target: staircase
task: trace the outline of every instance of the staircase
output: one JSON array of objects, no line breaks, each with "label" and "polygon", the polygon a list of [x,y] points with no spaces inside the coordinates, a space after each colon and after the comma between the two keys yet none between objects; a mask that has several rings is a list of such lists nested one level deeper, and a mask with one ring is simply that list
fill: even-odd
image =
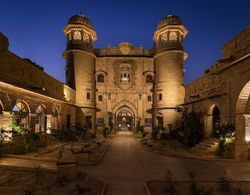
[{"label": "staircase", "polygon": [[212,138],[207,138],[205,139],[201,142],[190,149],[190,152],[194,154],[194,155],[201,156],[205,155],[214,154],[216,146],[218,145],[219,141],[218,139]]}]

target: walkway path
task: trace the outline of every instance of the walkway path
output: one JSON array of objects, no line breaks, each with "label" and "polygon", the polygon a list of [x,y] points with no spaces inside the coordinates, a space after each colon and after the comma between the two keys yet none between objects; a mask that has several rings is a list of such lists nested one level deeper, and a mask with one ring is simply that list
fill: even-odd
[{"label": "walkway path", "polygon": [[108,181],[108,186],[106,192],[107,195],[140,195],[145,194],[144,187],[144,182],[148,180],[157,179],[163,179],[165,172],[169,169],[173,174],[174,179],[181,180],[189,179],[188,175],[188,171],[195,171],[198,179],[217,179],[222,173],[226,169],[230,176],[234,179],[250,180],[250,163],[242,162],[208,161],[185,159],[164,156],[150,152],[142,148],[142,147],[134,137],[118,136],[115,139],[111,147],[100,164],[93,166],[81,167],[81,171],[85,171],[90,175],[102,178]]}]

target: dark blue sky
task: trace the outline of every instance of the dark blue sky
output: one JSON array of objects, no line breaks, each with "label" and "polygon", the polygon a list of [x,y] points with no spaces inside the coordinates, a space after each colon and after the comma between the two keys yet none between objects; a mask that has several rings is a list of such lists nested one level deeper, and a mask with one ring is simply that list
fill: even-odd
[{"label": "dark blue sky", "polygon": [[246,27],[250,25],[250,0],[152,0],[95,0],[1,0],[0,7],[0,31],[9,37],[10,45],[10,50],[22,57],[26,57],[44,67],[46,72],[58,79],[64,82],[64,72],[65,62],[62,56],[65,46],[65,38],[62,31],[70,16],[79,13],[82,8],[84,14],[91,20],[98,35],[98,40],[94,47],[101,48],[106,47],[109,42],[113,47],[121,42],[126,41],[130,42],[137,47],[141,44],[146,48],[151,48],[153,44],[152,36],[160,19],[170,13],[180,16],[189,32],[185,42],[185,49],[189,53],[189,57],[185,64],[185,82],[186,84],[199,77],[205,69],[213,64],[221,55],[221,46]]}]

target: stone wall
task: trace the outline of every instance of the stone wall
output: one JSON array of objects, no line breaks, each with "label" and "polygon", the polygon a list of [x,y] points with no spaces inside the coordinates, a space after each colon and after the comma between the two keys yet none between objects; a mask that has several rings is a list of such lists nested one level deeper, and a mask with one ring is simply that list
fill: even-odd
[{"label": "stone wall", "polygon": [[[42,104],[46,110],[47,119],[53,117],[56,108],[58,112],[58,128],[62,128],[62,126],[66,126],[67,120],[67,115],[70,115],[70,122],[74,123],[76,118],[75,95],[75,91],[49,75],[42,70],[44,69],[27,59],[23,59],[8,50],[8,39],[4,35],[0,34],[0,101],[2,108],[3,106],[4,113],[10,113],[16,104],[21,101],[27,105],[29,109],[28,118],[30,127],[34,130],[37,122],[37,108]],[[6,118],[4,114],[2,116],[1,123],[3,124]],[[48,120],[48,128],[51,124]],[[6,125],[3,129],[7,129]]]},{"label": "stone wall", "polygon": [[[201,113],[204,118],[204,129],[208,132],[210,132],[212,128],[212,121],[211,119],[214,106],[218,107],[221,113],[221,123],[236,123],[237,115],[241,113],[237,113],[237,103],[239,99],[240,94],[250,79],[250,46],[249,42],[250,38],[249,27],[243,31],[237,36],[226,44],[224,45],[222,53],[222,59],[216,61],[214,65],[207,69],[201,77],[186,86],[185,102],[184,107],[188,112],[192,112],[192,111]],[[249,103],[248,106],[244,105],[245,106],[241,114],[249,112]],[[233,45],[237,39],[237,45]],[[246,99],[250,95],[246,93]]]}]

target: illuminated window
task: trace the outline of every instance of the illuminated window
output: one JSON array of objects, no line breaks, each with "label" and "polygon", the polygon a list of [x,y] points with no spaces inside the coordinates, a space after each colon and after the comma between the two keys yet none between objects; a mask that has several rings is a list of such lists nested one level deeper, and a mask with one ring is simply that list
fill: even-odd
[{"label": "illuminated window", "polygon": [[152,97],[149,95],[147,99],[149,103],[150,102],[152,101]]},{"label": "illuminated window", "polygon": [[43,105],[39,105],[36,110],[36,114],[45,114],[46,113],[46,109]]},{"label": "illuminated window", "polygon": [[162,98],[162,94],[159,94],[159,99],[161,102]]},{"label": "illuminated window", "polygon": [[121,73],[120,82],[130,82],[130,74],[124,73],[122,75]]},{"label": "illuminated window", "polygon": [[169,40],[174,40],[175,42],[178,38],[177,32],[173,31],[169,33]]},{"label": "illuminated window", "polygon": [[168,40],[168,38],[167,33],[165,33],[161,35],[161,41],[164,42]]},{"label": "illuminated window", "polygon": [[147,75],[146,78],[146,83],[153,83],[153,79],[152,75]]},{"label": "illuminated window", "polygon": [[81,40],[82,39],[81,34],[81,32],[79,31],[74,31],[73,35],[73,39],[76,40]]},{"label": "illuminated window", "polygon": [[88,43],[89,43],[90,39],[89,38],[89,34],[85,33],[83,35],[83,40]]},{"label": "illuminated window", "polygon": [[15,112],[21,112],[28,113],[29,111],[28,106],[23,102],[21,101],[17,103],[14,107],[12,111]]},{"label": "illuminated window", "polygon": [[97,82],[102,83],[104,83],[104,75],[103,74],[99,74],[97,77]]},{"label": "illuminated window", "polygon": [[98,101],[103,101],[103,99],[102,95],[99,95],[98,97]]},{"label": "illuminated window", "polygon": [[87,93],[87,99],[90,99],[90,93]]}]

